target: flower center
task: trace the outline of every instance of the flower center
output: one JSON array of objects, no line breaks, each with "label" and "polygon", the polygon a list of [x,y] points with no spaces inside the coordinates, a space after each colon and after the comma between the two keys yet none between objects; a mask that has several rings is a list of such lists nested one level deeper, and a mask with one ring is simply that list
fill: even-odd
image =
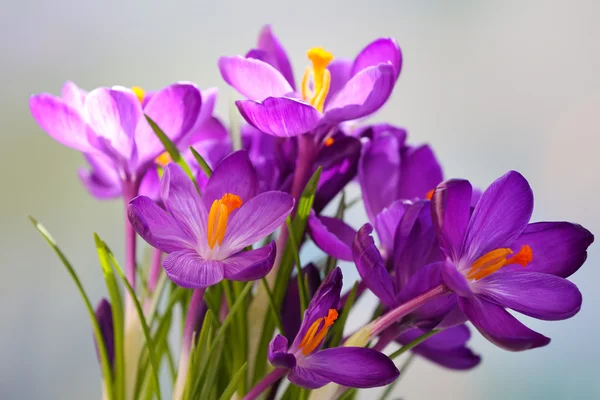
[{"label": "flower center", "polygon": [[329,329],[338,317],[338,312],[334,309],[329,309],[327,316],[317,319],[310,327],[307,331],[299,346],[305,356],[310,354],[315,350],[325,337]]},{"label": "flower center", "polygon": [[155,163],[160,166],[164,168],[166,165],[173,161],[170,155],[167,151],[165,151],[157,157],[155,159]]},{"label": "flower center", "polygon": [[[307,67],[303,76],[301,88],[303,100],[307,101],[316,108],[319,112],[323,112],[324,103],[330,87],[331,76],[327,68],[328,64],[333,60],[333,55],[320,47],[310,48],[307,55],[312,64],[312,67]],[[312,90],[309,86],[312,80]]]},{"label": "flower center", "polygon": [[514,253],[510,248],[500,248],[489,252],[477,259],[472,265],[467,274],[467,279],[478,280],[486,277],[507,265],[515,264],[519,264],[525,267],[533,260],[533,253],[531,247],[527,245],[523,245],[518,253],[507,259],[507,257]]},{"label": "flower center", "polygon": [[220,200],[215,200],[212,205],[208,216],[207,239],[210,249],[214,248],[217,242],[221,245],[225,236],[226,232],[229,215],[233,210],[241,207],[242,201],[240,197],[234,194],[225,193]]},{"label": "flower center", "polygon": [[329,147],[334,144],[335,140],[334,138],[330,137],[326,139],[324,143],[326,147]]},{"label": "flower center", "polygon": [[138,99],[140,103],[143,103],[145,96],[145,92],[141,87],[137,86],[132,86],[131,89]]}]

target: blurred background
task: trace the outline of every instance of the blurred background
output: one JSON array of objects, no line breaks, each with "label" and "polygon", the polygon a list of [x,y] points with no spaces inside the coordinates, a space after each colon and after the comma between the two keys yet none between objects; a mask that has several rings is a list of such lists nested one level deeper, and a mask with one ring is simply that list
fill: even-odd
[{"label": "blurred background", "polygon": [[[0,284],[0,399],[99,399],[99,374],[87,314],[66,271],[26,218],[31,213],[46,225],[72,261],[94,302],[104,294],[103,280],[96,261],[92,233],[96,230],[123,259],[122,206],[119,201],[99,202],[90,197],[77,180],[76,169],[84,164],[81,155],[55,142],[35,124],[29,113],[28,96],[43,91],[59,94],[64,80],[72,80],[85,89],[117,84],[155,89],[178,80],[192,80],[202,88],[217,86],[221,89],[217,111],[226,119],[236,94],[223,83],[215,63],[220,55],[241,54],[254,45],[260,26],[269,22],[289,52],[298,77],[306,65],[305,50],[320,45],[341,57],[353,57],[365,44],[380,36],[395,36],[404,52],[404,67],[392,99],[372,120],[391,122],[408,128],[412,143],[431,142],[449,177],[465,177],[481,188],[511,168],[519,170],[529,179],[536,196],[535,220],[563,220],[579,222],[598,235],[600,228],[599,196],[600,92],[599,1],[393,1],[367,0],[282,2],[273,0],[152,2],[130,1],[24,0],[18,2],[3,0],[0,15],[0,81],[0,153],[3,167],[0,218],[1,277]],[[418,359],[394,392],[403,399],[600,399],[600,380],[598,374],[600,321],[599,314],[600,245],[591,246],[587,264],[573,278],[585,296],[582,311],[570,320],[556,323],[525,321],[554,340],[548,347],[522,353],[500,351],[475,333],[472,345],[485,361],[476,370],[465,373],[450,372]],[[361,206],[357,206],[351,222],[356,228],[366,220]],[[356,279],[356,272],[346,267],[346,281]],[[362,393],[363,399],[373,398],[374,391]]]}]

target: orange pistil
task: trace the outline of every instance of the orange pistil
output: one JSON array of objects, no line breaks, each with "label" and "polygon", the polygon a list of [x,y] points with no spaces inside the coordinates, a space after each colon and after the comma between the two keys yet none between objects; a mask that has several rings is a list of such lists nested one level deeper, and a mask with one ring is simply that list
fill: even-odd
[{"label": "orange pistil", "polygon": [[234,194],[227,193],[222,196],[222,198],[214,201],[209,212],[207,228],[207,241],[210,248],[213,249],[217,243],[221,245],[225,236],[226,232],[229,214],[234,210],[241,207],[242,201],[240,197]]},{"label": "orange pistil", "polygon": [[515,264],[519,264],[525,267],[533,260],[533,253],[531,247],[527,245],[523,245],[517,254],[507,259],[507,257],[514,253],[510,248],[500,248],[489,252],[477,259],[472,265],[468,272],[467,277],[469,279],[478,280],[488,276],[507,265]]},{"label": "orange pistil", "polygon": [[317,319],[309,328],[299,345],[299,348],[305,356],[313,352],[323,340],[327,334],[329,329],[338,317],[338,312],[334,309],[329,309],[327,316]]},{"label": "orange pistil", "polygon": [[428,192],[427,193],[425,197],[427,200],[431,200],[435,191],[435,189],[433,189]]},{"label": "orange pistil", "polygon": [[172,159],[168,152],[165,151],[155,159],[156,164],[164,168],[165,166],[171,162],[172,162]]},{"label": "orange pistil", "polygon": [[140,103],[143,103],[145,96],[145,92],[141,87],[137,86],[133,86],[131,89],[138,99]]},{"label": "orange pistil", "polygon": [[330,137],[326,139],[324,143],[326,147],[328,147],[334,144],[335,140],[331,137]]},{"label": "orange pistil", "polygon": [[[315,107],[318,111],[322,112],[325,100],[330,88],[331,76],[327,66],[333,59],[333,55],[322,48],[316,47],[309,50],[307,55],[312,63],[312,67],[307,67],[303,76],[301,86],[302,98]],[[312,78],[313,90],[311,91],[309,84],[311,76]]]}]

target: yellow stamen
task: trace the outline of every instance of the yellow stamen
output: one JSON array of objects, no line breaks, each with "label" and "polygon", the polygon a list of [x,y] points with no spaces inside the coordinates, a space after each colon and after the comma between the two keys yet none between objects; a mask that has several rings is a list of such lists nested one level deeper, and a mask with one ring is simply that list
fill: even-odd
[{"label": "yellow stamen", "polygon": [[[321,112],[323,111],[324,103],[330,88],[331,78],[330,72],[326,68],[333,59],[333,55],[320,47],[316,47],[309,50],[307,55],[313,66],[306,69],[302,80],[301,89],[303,99],[307,101]],[[309,80],[312,76],[313,89],[311,92],[309,85]]]},{"label": "yellow stamen", "polygon": [[427,200],[431,200],[435,191],[435,189],[433,189],[428,192],[427,193],[425,197]]},{"label": "yellow stamen", "polygon": [[329,329],[338,317],[338,312],[334,309],[329,309],[327,316],[318,319],[310,326],[301,342],[300,341],[299,347],[304,355],[308,355],[314,351],[324,339],[327,334]]},{"label": "yellow stamen", "polygon": [[143,103],[145,96],[145,91],[140,87],[138,86],[134,86],[130,88],[134,93],[138,99],[140,103]]},{"label": "yellow stamen", "polygon": [[157,164],[164,168],[165,166],[171,162],[172,162],[172,159],[169,153],[165,151],[155,159],[156,164]]},{"label": "yellow stamen", "polygon": [[326,139],[324,143],[326,147],[332,146],[335,141],[332,137],[330,137]]},{"label": "yellow stamen", "polygon": [[509,258],[506,258],[514,252],[508,248],[502,248],[496,249],[487,253],[475,261],[472,265],[467,274],[468,279],[478,280],[488,276],[507,265],[515,264],[519,264],[525,267],[532,261],[533,255],[531,247],[527,245],[523,245],[517,254]]},{"label": "yellow stamen", "polygon": [[207,232],[207,241],[210,248],[213,249],[217,243],[221,246],[226,233],[228,218],[231,212],[242,206],[242,201],[240,197],[234,194],[226,193],[218,200],[214,200],[208,215]]}]

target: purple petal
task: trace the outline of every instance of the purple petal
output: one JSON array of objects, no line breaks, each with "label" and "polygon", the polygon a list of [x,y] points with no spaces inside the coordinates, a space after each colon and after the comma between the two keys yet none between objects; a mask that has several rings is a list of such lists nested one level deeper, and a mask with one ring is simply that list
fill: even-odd
[{"label": "purple petal", "polygon": [[347,261],[352,261],[352,245],[356,231],[339,219],[323,216],[316,216],[313,211],[308,219],[309,230],[311,237],[317,246],[327,254],[337,259]]},{"label": "purple petal", "polygon": [[[291,338],[295,338],[297,335],[300,328],[302,317],[300,311],[300,298],[298,284],[298,275],[290,278],[281,309],[281,317],[284,330],[286,335]],[[302,279],[306,279],[308,282],[309,297],[312,298],[321,283],[319,271],[313,264],[309,264],[302,269]]]},{"label": "purple petal", "polygon": [[383,260],[379,251],[375,245],[373,239],[370,235],[372,232],[372,226],[366,223],[358,232],[353,244],[353,251],[354,261],[361,277],[369,289],[388,307],[394,307],[396,304],[396,295],[392,279],[387,270]]},{"label": "purple petal", "polygon": [[247,122],[262,132],[275,136],[282,137],[290,137],[295,136],[309,132],[316,128],[321,119],[321,114],[312,106],[302,101],[291,98],[283,97],[269,97],[260,102],[249,100],[236,102],[238,109]]},{"label": "purple petal", "polygon": [[118,197],[122,194],[122,186],[121,181],[113,161],[100,153],[94,154],[84,154],[87,161],[90,166],[90,170],[83,168],[78,170],[79,177],[83,184],[91,195],[99,199],[110,199]]},{"label": "purple petal", "polygon": [[391,94],[395,83],[394,68],[388,64],[379,64],[378,66],[368,67],[362,70],[350,79],[346,84],[331,100],[328,104],[324,117],[328,124],[334,124],[345,121],[354,120],[372,114],[382,107]]},{"label": "purple petal", "polygon": [[[383,209],[397,199],[396,197],[397,189],[400,184],[400,169],[401,161],[399,144],[395,136],[391,135],[386,135],[385,137],[381,137],[377,140],[363,144],[362,152],[358,168],[358,177],[362,192],[363,199],[366,211],[370,221],[374,221],[376,215],[380,213]],[[385,179],[381,178],[385,175]]]},{"label": "purple petal", "polygon": [[513,351],[521,351],[544,346],[550,342],[550,339],[528,328],[511,315],[501,307],[475,297],[470,299],[462,298],[459,299],[459,305],[471,322],[480,332],[483,336],[496,345],[506,350]]},{"label": "purple petal", "polygon": [[293,198],[289,194],[281,192],[272,191],[262,193],[252,198],[241,206],[237,212],[230,221],[221,248],[231,253],[236,253],[245,247],[253,244],[273,233],[285,220],[293,208],[294,202]]},{"label": "purple petal", "polygon": [[167,275],[171,281],[180,286],[186,288],[202,288],[211,286],[221,281],[224,277],[224,270],[222,262],[214,260],[205,260],[194,250],[181,250],[168,254],[163,261],[163,266]]},{"label": "purple petal", "polygon": [[147,172],[144,175],[140,184],[139,195],[143,195],[148,197],[157,202],[161,202],[160,195],[160,179],[157,168],[149,168]]},{"label": "purple petal", "polygon": [[582,299],[581,294],[576,285],[563,278],[548,274],[526,271],[499,271],[477,282],[474,287],[478,294],[501,306],[506,307],[535,318],[545,320],[562,320],[572,317],[580,310]]},{"label": "purple petal", "polygon": [[148,197],[144,196],[139,196],[130,201],[127,211],[129,220],[136,232],[147,242],[152,246],[166,253],[170,253],[185,248],[191,248],[194,244],[194,238],[190,236],[183,230],[175,219]]},{"label": "purple petal", "polygon": [[[241,198],[243,204],[247,202],[257,194],[259,189],[259,184],[255,169],[254,169],[246,151],[241,150],[230,154],[217,164],[203,191],[203,198],[206,208],[209,209],[214,201],[219,199],[227,193],[235,194]],[[232,212],[230,218],[234,217]]]},{"label": "purple petal", "polygon": [[93,134],[78,112],[73,108],[68,105],[62,100],[49,94],[44,93],[30,97],[30,109],[32,114],[38,125],[54,139],[62,144],[83,152],[92,152],[96,150],[90,143],[88,139],[88,135]]},{"label": "purple petal", "polygon": [[295,90],[295,84],[293,72],[287,53],[274,33],[270,25],[266,25],[260,30],[257,47],[269,55],[267,62],[279,71],[287,81],[294,92]]},{"label": "purple petal", "polygon": [[253,58],[246,58],[239,56],[232,57],[221,57],[218,61],[218,65],[223,79],[247,99],[261,101],[269,97],[278,97],[286,95],[293,92],[293,88],[279,71],[267,63]]},{"label": "purple petal", "polygon": [[373,387],[384,386],[394,381],[398,377],[399,372],[392,361],[385,355],[372,349],[356,347],[337,347],[319,351],[298,362],[300,366],[332,381],[343,386],[359,388],[369,388]]},{"label": "purple petal", "polygon": [[441,270],[442,276],[445,284],[453,291],[460,296],[465,297],[469,297],[473,295],[470,285],[465,276],[461,272],[457,270],[456,266],[447,260],[443,264]]},{"label": "purple petal", "polygon": [[477,366],[481,361],[481,357],[473,352],[469,347],[461,347],[444,351],[433,350],[429,348],[423,343],[412,350],[415,353],[443,367],[456,370],[468,370]]},{"label": "purple petal", "polygon": [[193,129],[194,131],[201,127],[209,121],[214,116],[212,116],[217,99],[218,92],[218,88],[214,87],[201,91],[201,105],[199,113]]},{"label": "purple petal", "polygon": [[293,369],[296,365],[296,359],[293,354],[287,353],[288,346],[288,342],[287,338],[279,334],[270,342],[268,350],[268,357],[269,361],[273,366],[282,368]]},{"label": "purple petal", "polygon": [[85,117],[90,127],[96,132],[98,136],[103,137],[118,154],[126,160],[132,159],[134,147],[134,137],[138,124],[143,117],[141,104],[135,95],[131,90],[118,87],[113,88],[99,88],[92,91],[86,96],[84,107]]},{"label": "purple petal", "polygon": [[296,366],[289,372],[288,378],[291,382],[298,386],[310,389],[315,389],[323,386],[331,382],[328,378],[326,378],[319,374],[309,369]]},{"label": "purple petal", "polygon": [[327,98],[325,102],[325,106],[327,109],[327,105],[330,99],[334,98],[337,93],[343,88],[351,77],[352,68],[353,64],[353,60],[347,59],[342,59],[336,58],[328,65],[327,69],[329,70],[331,78],[330,83],[330,87]]},{"label": "purple petal", "polygon": [[[112,367],[114,359],[114,334],[112,308],[108,300],[103,297],[98,304],[95,311],[95,316],[98,322],[106,350],[109,363]],[[97,358],[100,361],[98,346],[94,335],[94,342],[96,349]]]},{"label": "purple petal", "polygon": [[380,241],[383,249],[387,252],[388,256],[391,256],[394,248],[394,239],[397,228],[406,210],[411,205],[402,200],[397,200],[377,214],[375,218],[374,226]]},{"label": "purple petal", "polygon": [[203,202],[198,193],[193,183],[176,163],[170,163],[165,168],[161,183],[161,197],[166,208],[179,224],[189,237],[194,238],[198,245],[201,249],[205,249],[209,246],[206,241],[206,226],[208,219],[208,214]]},{"label": "purple petal", "polygon": [[375,66],[382,63],[393,65],[396,80],[400,73],[402,65],[402,54],[399,46],[393,38],[379,38],[368,45],[358,54],[354,61],[352,68],[351,75],[354,76],[361,71],[368,67]]},{"label": "purple petal", "polygon": [[457,262],[461,257],[462,245],[466,232],[470,217],[470,209],[472,188],[470,183],[465,180],[448,180],[437,187],[432,198],[432,218],[438,232],[440,241],[440,245],[446,256]]},{"label": "purple petal", "polygon": [[78,112],[82,112],[87,91],[80,88],[73,82],[67,81],[63,86],[61,92],[61,97],[64,102]]},{"label": "purple petal", "polygon": [[533,209],[533,193],[526,179],[516,171],[511,171],[506,174],[491,184],[483,194],[474,210],[468,227],[464,244],[466,259],[471,262],[492,250],[509,246],[516,240],[526,227],[530,219]]},{"label": "purple petal", "polygon": [[276,246],[274,240],[269,244],[257,249],[241,252],[222,261],[224,272],[224,278],[236,281],[248,281],[260,279],[267,275],[272,268],[275,259],[276,251]]},{"label": "purple petal", "polygon": [[429,191],[434,189],[443,179],[443,175],[441,167],[436,158],[431,148],[427,144],[416,148],[409,147],[402,153],[401,176],[397,198],[406,199],[412,199],[416,198],[423,199]]},{"label": "purple petal", "polygon": [[[578,270],[587,258],[587,248],[594,242],[594,237],[591,232],[579,225],[566,222],[540,222],[528,225],[524,231],[511,246],[512,250],[517,253],[524,244],[530,246],[533,253],[533,261],[527,265],[527,272],[542,272],[566,278]],[[519,265],[512,265],[504,267],[504,270],[518,270],[523,268]]]}]

